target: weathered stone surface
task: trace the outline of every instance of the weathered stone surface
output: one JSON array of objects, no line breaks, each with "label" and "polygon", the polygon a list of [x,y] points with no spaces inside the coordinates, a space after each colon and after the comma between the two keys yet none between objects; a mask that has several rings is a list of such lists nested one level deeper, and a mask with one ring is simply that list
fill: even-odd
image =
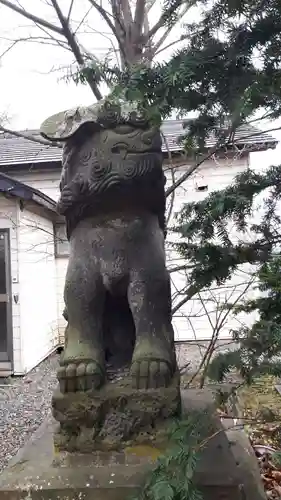
[{"label": "weathered stone surface", "polygon": [[[124,101],[107,97],[107,98],[87,107],[79,106],[75,108],[60,112],[53,115],[44,121],[40,128],[41,135],[51,141],[64,141],[74,135],[84,124],[94,124],[96,131],[99,127],[104,128],[113,128],[120,124],[129,124],[135,126],[146,126],[149,119],[149,114],[146,109],[141,109],[138,103]],[[159,122],[161,118],[159,114]]]},{"label": "weathered stone surface", "polygon": [[70,245],[70,255],[64,293],[66,308],[65,313],[68,323],[65,334],[65,350],[62,357],[58,374],[61,393],[97,390],[106,382],[105,362],[108,357],[119,366],[129,362],[132,387],[139,389],[151,389],[168,387],[177,369],[174,345],[174,336],[171,319],[171,300],[170,281],[165,262],[164,238],[165,230],[165,178],[162,167],[162,141],[159,127],[151,123],[147,113],[135,106],[108,100],[91,107],[78,109],[49,118],[42,126],[41,133],[52,140],[63,140],[64,145],[60,186],[61,195],[57,206],[58,212],[65,217]]},{"label": "weathered stone surface", "polygon": [[52,434],[54,425],[52,421],[48,421],[41,426],[32,439],[19,453],[0,477],[0,500],[94,500],[124,500],[137,491],[152,463],[147,457],[141,458],[126,453],[105,453],[99,452],[85,455],[81,454],[54,453]]},{"label": "weathered stone surface", "polygon": [[[248,439],[239,420],[234,414],[239,414],[239,408],[233,408],[233,418],[220,418],[216,410],[215,394],[216,386],[211,389],[191,389],[182,391],[182,414],[186,416],[190,415],[195,411],[205,416],[202,422],[209,421],[208,434],[212,439],[206,439],[206,427],[202,428],[202,438],[207,440],[196,474],[198,484],[208,491],[206,498],[213,500],[236,500],[267,500],[261,480],[258,464]],[[213,487],[221,485],[215,496],[211,493]]]},{"label": "weathered stone surface", "polygon": [[[43,424],[33,438],[11,463],[0,477],[0,499],[8,500],[129,500],[141,487],[146,476],[154,467],[155,460],[160,451],[154,447],[134,447],[118,452],[94,452],[90,454],[68,453],[54,453],[52,436],[54,424],[50,421]],[[207,391],[188,390],[183,392],[182,407],[189,415],[194,411],[202,411],[202,414],[209,415],[217,434],[207,442],[198,465],[195,476],[196,483],[203,494],[203,500],[266,500],[261,483],[256,460],[250,448],[246,436],[241,429],[233,431],[229,428],[234,424],[227,420],[223,422],[215,415],[212,394]],[[202,438],[206,435],[203,429]]]},{"label": "weathered stone surface", "polygon": [[60,424],[60,428],[55,435],[55,446],[61,450],[87,452],[99,449],[117,449],[124,448],[132,444],[161,443],[165,440],[165,431],[172,418],[180,414],[180,407],[179,378],[177,374],[169,387],[149,390],[133,389],[130,378],[128,377],[116,382],[108,383],[98,391],[92,391],[71,393],[62,393],[58,390],[54,395],[52,400],[53,414],[55,418]]}]

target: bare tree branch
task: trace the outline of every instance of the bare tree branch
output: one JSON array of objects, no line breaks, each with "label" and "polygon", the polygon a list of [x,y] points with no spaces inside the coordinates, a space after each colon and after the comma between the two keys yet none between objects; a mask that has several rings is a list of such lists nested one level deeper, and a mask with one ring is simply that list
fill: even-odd
[{"label": "bare tree branch", "polygon": [[[167,139],[165,135],[161,131],[161,135],[165,144],[166,149],[168,154],[169,164],[170,164],[172,180],[173,184],[175,183],[175,175],[173,167],[173,163],[172,156]],[[166,218],[166,227],[169,222],[173,211],[175,198],[175,191],[174,191],[171,196],[171,199],[170,204]]]},{"label": "bare tree branch", "polygon": [[71,0],[71,1],[68,14],[67,18],[67,22],[69,23],[71,14],[72,12],[73,7],[74,3],[74,0]]},{"label": "bare tree branch", "polygon": [[120,32],[119,34],[116,28],[116,24],[114,27],[114,23],[111,20],[108,14],[103,7],[94,0],[89,0],[89,1],[95,9],[99,12],[102,17],[106,22],[109,27],[116,38],[118,42],[121,51],[122,45],[122,40],[120,37]]},{"label": "bare tree branch", "polygon": [[[58,45],[65,50],[67,50],[71,51],[70,47],[69,46],[66,41],[62,40],[59,40],[54,37],[50,36],[48,37],[32,36],[28,36],[30,37],[25,37],[16,39],[16,40],[0,37],[0,39],[5,40],[11,42],[12,45],[5,51],[0,55],[0,59],[6,53],[13,48],[16,44],[21,42],[32,43],[38,43],[47,45],[58,46]],[[44,30],[44,32],[48,33],[48,32]]]},{"label": "bare tree branch", "polygon": [[[110,44],[112,48],[108,50],[109,54],[111,51],[114,52],[117,62],[120,68],[120,63],[119,58],[120,60],[120,55],[117,47],[115,47],[114,43],[111,36],[110,35],[112,34],[105,33],[94,29],[87,25],[88,29],[89,29],[89,33],[94,33],[99,35],[107,39]],[[97,61],[98,63],[98,58],[92,55],[88,52],[87,53],[86,49],[81,46],[82,47],[85,54],[89,57]]]},{"label": "bare tree branch", "polygon": [[[170,27],[168,27],[160,38],[155,44],[152,51],[152,57],[154,57],[157,52],[161,52],[160,48],[169,35],[170,35],[171,31],[175,26],[183,17],[187,12],[196,2],[196,0],[191,0],[183,9],[181,13],[178,16],[174,24]],[[190,37],[190,34],[183,37],[178,37],[180,38],[167,46],[172,46],[172,45],[181,41],[182,39]]]},{"label": "bare tree branch", "polygon": [[193,265],[184,264],[182,265],[176,266],[173,268],[168,269],[169,274],[183,270],[192,269],[194,269],[195,266]]},{"label": "bare tree branch", "polygon": [[[220,137],[215,146],[212,147],[206,154],[202,156],[201,160],[200,160],[193,165],[189,167],[185,173],[172,185],[166,190],[166,197],[172,194],[174,190],[178,188],[181,184],[186,181],[198,167],[216,153],[220,151],[225,144],[225,139],[228,135],[228,134],[233,132],[233,127],[231,126],[222,133]],[[230,145],[235,145],[238,140],[241,144],[243,140],[260,135],[261,131],[259,130],[246,135],[241,137],[235,141],[231,141]],[[281,126],[280,126],[265,130],[263,133],[267,133],[275,131],[281,130]]]},{"label": "bare tree branch", "polygon": [[[124,22],[125,26],[129,26],[129,24],[132,28],[133,22],[133,18],[130,5],[129,0],[120,0],[120,4],[121,4]],[[139,1],[145,2],[145,0],[141,0]]]},{"label": "bare tree branch", "polygon": [[81,26],[82,25],[89,14],[93,7],[93,5],[91,5],[87,12],[84,15],[81,20],[78,24],[79,25],[75,28],[74,33],[75,36],[79,30]]},{"label": "bare tree branch", "polygon": [[17,137],[26,139],[32,142],[41,144],[45,146],[55,147],[62,148],[62,144],[48,141],[40,138],[36,138],[33,136],[20,132],[11,130],[1,125],[0,126],[0,131],[10,134]]},{"label": "bare tree branch", "polygon": [[[67,20],[64,16],[58,4],[57,0],[51,0],[52,3],[62,27],[63,33],[68,42],[69,45],[76,59],[76,60],[80,67],[84,67],[84,59],[78,44]],[[98,86],[94,80],[93,76],[87,74],[87,81],[93,93],[98,100],[102,99],[102,95],[98,87]]]},{"label": "bare tree branch", "polygon": [[[190,38],[190,36],[188,33],[187,35],[183,35],[178,39],[171,42],[163,47],[160,48],[164,40],[163,40],[160,45],[158,41],[157,43],[154,47],[155,50],[154,55],[157,55],[162,52],[166,50],[176,44],[188,38]],[[159,47],[159,51],[158,49]]]},{"label": "bare tree branch", "polygon": [[126,29],[121,18],[122,17],[121,12],[120,5],[121,5],[119,1],[114,0],[110,0],[111,7],[112,11],[112,16],[114,20],[116,29],[117,29],[119,34],[123,34],[121,38],[125,36],[126,34]]},{"label": "bare tree branch", "polygon": [[[143,34],[144,38],[146,38],[149,32],[149,26],[148,13],[152,5],[152,1],[148,6],[148,0],[147,1],[146,6],[144,14],[143,30]],[[152,53],[152,40],[148,39],[144,47],[143,58],[147,60],[148,61],[152,61],[153,58]]]},{"label": "bare tree branch", "polygon": [[217,152],[220,147],[217,143],[207,154],[202,157],[202,159],[197,162],[193,165],[189,167],[183,175],[172,185],[166,190],[166,197],[167,197],[173,193],[185,180],[187,180],[198,167],[207,160],[215,153]]},{"label": "bare tree branch", "polygon": [[186,303],[195,295],[200,291],[203,286],[199,286],[195,284],[191,284],[193,285],[190,285],[186,293],[184,298],[178,303],[173,307],[172,311],[172,315],[173,315]]},{"label": "bare tree branch", "polygon": [[0,54],[0,59],[4,57],[7,53],[15,47],[18,42],[18,40],[17,40],[13,42],[12,42],[10,46],[6,49],[5,49],[3,53]]},{"label": "bare tree branch", "polygon": [[0,0],[0,4],[1,4],[18,13],[24,17],[48,29],[61,35],[64,35],[62,28],[59,27],[49,22],[30,13],[24,9],[19,7],[15,5],[11,2],[7,0]]},{"label": "bare tree branch", "polygon": [[147,35],[146,40],[146,41],[153,37],[157,32],[159,29],[163,27],[165,23],[167,18],[168,18],[175,13],[178,8],[184,3],[185,3],[184,0],[176,0],[166,11],[166,12],[162,14],[157,22],[151,29]]},{"label": "bare tree branch", "polygon": [[144,23],[145,14],[146,4],[146,0],[137,0],[136,4],[134,20],[134,23],[137,31],[138,37],[141,37],[142,32]]},{"label": "bare tree branch", "polygon": [[149,12],[155,4],[156,2],[156,0],[146,0],[146,10],[145,8],[147,15]]}]

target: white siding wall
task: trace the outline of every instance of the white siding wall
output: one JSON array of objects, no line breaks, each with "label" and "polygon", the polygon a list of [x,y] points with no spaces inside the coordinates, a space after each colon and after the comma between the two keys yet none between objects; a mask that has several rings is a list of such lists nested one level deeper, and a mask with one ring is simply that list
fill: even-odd
[{"label": "white siding wall", "polygon": [[17,200],[13,199],[8,199],[1,195],[0,196],[0,229],[9,229],[10,239],[11,267],[11,275],[12,287],[11,291],[12,297],[12,317],[13,339],[13,346],[14,368],[16,372],[21,372],[22,366],[22,352],[20,328],[20,305],[14,301],[14,297],[19,293],[19,288],[18,277],[19,273],[18,250],[18,207]]},{"label": "white siding wall", "polygon": [[[233,276],[232,280],[221,287],[214,286],[210,292],[201,295],[200,299],[196,296],[184,305],[174,314],[173,321],[175,333],[175,339],[180,341],[193,339],[204,340],[211,338],[214,328],[221,323],[219,339],[229,339],[231,329],[238,328],[239,323],[230,313],[222,323],[223,313],[217,313],[218,307],[227,302],[234,302],[246,287],[245,268]],[[177,213],[181,208],[183,204],[192,201],[201,201],[212,191],[225,188],[231,183],[235,176],[244,171],[248,165],[248,157],[210,160],[203,163],[185,183],[177,189],[173,204],[173,214]],[[172,285],[173,307],[184,298],[184,292],[187,282],[185,271],[179,271],[171,274]],[[167,262],[169,269],[184,263],[171,248],[169,242],[177,240],[176,236],[169,233],[167,239]],[[174,175],[175,180],[183,174],[186,168],[185,166],[176,168]],[[246,315],[238,317],[240,322],[249,323],[252,319]],[[167,179],[167,187],[172,181],[170,171],[165,172]],[[208,191],[198,191],[197,186],[208,186]],[[168,224],[172,227],[174,220],[173,216]]]},{"label": "white siding wall", "polygon": [[59,195],[60,169],[52,170],[40,170],[40,172],[30,169],[28,172],[17,172],[15,175],[13,172],[9,172],[9,176],[16,178],[17,180],[26,184],[41,191],[48,196],[57,202]]},{"label": "white siding wall", "polygon": [[56,277],[57,275],[56,283],[57,305],[58,317],[58,321],[59,335],[60,341],[62,341],[64,334],[66,323],[62,315],[65,306],[63,296],[65,279],[68,262],[67,258],[60,257],[56,259]]},{"label": "white siding wall", "polygon": [[[14,174],[9,172],[9,175],[26,184],[43,192],[55,201],[57,201],[59,197],[59,192],[60,170],[56,169],[51,171],[41,170],[40,173],[31,170],[27,172]],[[56,283],[57,305],[57,314],[58,320],[59,336],[62,337],[64,333],[65,325],[65,321],[62,315],[64,307],[63,295],[64,283],[68,259],[60,257],[61,258],[56,259]]]},{"label": "white siding wall", "polygon": [[49,354],[57,343],[58,337],[56,284],[56,265],[54,251],[53,227],[52,222],[27,210],[20,212],[19,225],[19,287],[20,322],[22,345],[22,372],[26,372],[35,366]]},{"label": "white siding wall", "polygon": [[[173,213],[178,212],[183,203],[201,200],[212,191],[224,188],[231,183],[235,176],[245,170],[248,164],[248,156],[240,157],[236,156],[235,158],[223,158],[204,162],[186,182],[176,190],[176,194],[173,204]],[[212,333],[211,319],[214,325],[214,312],[207,317],[201,302],[194,299],[178,311],[174,316],[175,340],[184,340],[197,338],[202,339],[209,339]],[[60,171],[49,171],[31,172],[16,175],[17,179],[40,190],[57,201],[59,194],[59,187]],[[242,290],[244,281],[240,272],[226,287],[212,291],[212,296],[204,297],[204,303],[210,314],[214,309],[214,302],[233,301]],[[60,334],[63,330],[65,323],[61,316],[63,309],[63,294],[64,280],[67,263],[67,259],[60,258],[56,260],[56,272],[57,302]],[[181,299],[177,292],[184,287],[186,281],[184,272],[172,273],[172,285],[173,297],[178,296],[174,304]],[[167,243],[167,263],[170,268],[182,263]],[[221,331],[221,337],[228,338],[230,329],[237,326],[237,321],[229,317]],[[176,179],[185,172],[187,165],[176,168],[175,173]],[[168,167],[165,173],[167,178],[167,187],[173,181]],[[208,191],[202,192],[197,190],[197,185],[208,185]]]}]

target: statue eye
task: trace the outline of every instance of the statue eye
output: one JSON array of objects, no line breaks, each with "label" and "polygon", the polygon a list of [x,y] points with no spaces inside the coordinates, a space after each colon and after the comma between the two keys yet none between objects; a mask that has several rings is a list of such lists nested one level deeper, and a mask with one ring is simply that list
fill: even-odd
[{"label": "statue eye", "polygon": [[135,127],[133,127],[129,124],[120,124],[114,128],[114,132],[117,134],[122,135],[128,135],[132,133],[138,132]]},{"label": "statue eye", "polygon": [[118,143],[120,144],[116,144],[111,148],[111,152],[114,154],[119,154],[123,152],[121,151],[126,151],[128,150],[128,146],[124,143]]}]

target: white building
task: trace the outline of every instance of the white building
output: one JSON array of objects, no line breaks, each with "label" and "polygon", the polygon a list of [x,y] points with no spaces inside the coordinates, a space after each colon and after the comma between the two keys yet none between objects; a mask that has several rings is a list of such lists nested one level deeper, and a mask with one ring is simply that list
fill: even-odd
[{"label": "white building", "polygon": [[[59,184],[61,165],[61,149],[44,145],[4,133],[0,135],[0,375],[12,373],[18,375],[26,373],[52,352],[62,338],[65,324],[62,315],[63,307],[63,287],[68,258],[68,243],[65,237],[64,221],[55,213],[55,203],[59,196]],[[248,126],[238,130],[234,140],[236,147],[230,147],[221,155],[209,158],[177,190],[173,202],[173,213],[178,212],[183,202],[200,200],[212,190],[222,189],[228,185],[236,175],[248,167],[250,152],[261,151],[276,147],[277,141],[267,134],[262,133]],[[177,139],[182,133],[181,122],[171,120],[164,123],[163,130],[177,166],[171,172],[168,159],[166,165],[167,186],[190,167],[187,160],[181,155]],[[201,340],[208,339],[211,335],[209,323],[198,314],[194,326],[186,316],[191,311],[189,303],[189,309],[183,308],[177,311],[174,318],[176,340],[186,341],[194,338],[194,329]],[[181,272],[175,272],[172,276],[175,303],[180,302],[185,278]],[[168,250],[168,266],[173,267],[179,263],[176,256]],[[34,137],[38,136],[38,131],[28,131]],[[163,150],[167,157],[165,144]],[[227,327],[223,335],[227,336]]]}]

